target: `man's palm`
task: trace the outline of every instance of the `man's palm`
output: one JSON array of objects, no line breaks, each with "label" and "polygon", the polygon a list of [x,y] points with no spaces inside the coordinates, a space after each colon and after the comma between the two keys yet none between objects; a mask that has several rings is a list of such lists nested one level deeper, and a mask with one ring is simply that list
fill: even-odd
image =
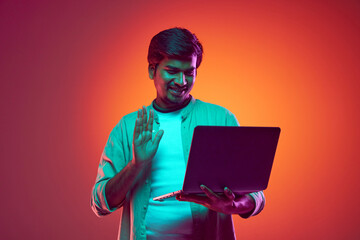
[{"label": "man's palm", "polygon": [[137,116],[134,132],[133,146],[134,150],[134,157],[136,162],[142,162],[151,161],[155,155],[159,145],[159,143],[164,132],[161,130],[157,133],[154,139],[152,139],[152,132],[153,128],[154,114],[153,110],[150,110],[149,120],[147,119],[147,115],[146,108],[144,107],[138,111],[138,118]]}]

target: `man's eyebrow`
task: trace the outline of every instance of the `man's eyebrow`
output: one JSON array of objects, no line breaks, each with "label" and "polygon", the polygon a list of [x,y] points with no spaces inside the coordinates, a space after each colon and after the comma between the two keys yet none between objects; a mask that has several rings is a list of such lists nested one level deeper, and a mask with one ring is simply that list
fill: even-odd
[{"label": "man's eyebrow", "polygon": [[[166,65],[165,67],[171,69],[172,70],[176,70],[180,71],[181,69],[170,65]],[[191,67],[187,69],[184,70],[186,71],[190,71],[195,69],[195,67]]]},{"label": "man's eyebrow", "polygon": [[167,65],[164,67],[174,70],[179,70],[179,68],[171,66],[172,65]]}]

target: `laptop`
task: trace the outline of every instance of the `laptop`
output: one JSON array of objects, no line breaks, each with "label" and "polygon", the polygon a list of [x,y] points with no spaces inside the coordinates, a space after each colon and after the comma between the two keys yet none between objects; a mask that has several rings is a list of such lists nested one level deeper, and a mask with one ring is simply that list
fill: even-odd
[{"label": "laptop", "polygon": [[200,187],[201,184],[205,185],[216,193],[223,193],[225,187],[227,187],[237,194],[243,194],[265,190],[267,188],[275,154],[279,137],[281,131],[279,127],[261,127],[197,126],[194,130],[187,166],[182,189],[177,191],[153,198],[156,201],[161,201],[167,198],[173,197],[181,193],[190,194],[204,194]]}]

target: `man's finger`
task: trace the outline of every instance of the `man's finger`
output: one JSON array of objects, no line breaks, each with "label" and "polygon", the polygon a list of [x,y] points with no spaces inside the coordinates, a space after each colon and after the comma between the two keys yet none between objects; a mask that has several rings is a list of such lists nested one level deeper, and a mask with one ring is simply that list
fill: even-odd
[{"label": "man's finger", "polygon": [[139,123],[138,127],[139,125],[139,129],[140,135],[142,133],[143,129],[143,114],[142,109],[139,109]]},{"label": "man's finger", "polygon": [[153,128],[154,114],[153,110],[151,109],[149,113],[149,122],[148,120],[147,127],[148,131],[150,131],[152,133]]},{"label": "man's finger", "polygon": [[134,135],[134,139],[137,139],[139,136],[141,132],[140,125],[141,125],[140,112],[140,108],[137,112],[137,118],[135,122]]},{"label": "man's finger", "polygon": [[207,196],[208,197],[213,200],[218,200],[219,198],[220,197],[216,194],[210,189],[204,185],[201,185],[200,187]]},{"label": "man's finger", "polygon": [[188,195],[180,195],[175,198],[180,201],[185,201],[192,202],[204,205],[205,204],[209,205],[208,200],[208,198],[207,197],[195,195],[190,194]]},{"label": "man's finger", "polygon": [[154,139],[153,145],[157,146],[155,147],[158,148],[159,144],[160,141],[164,133],[164,130],[159,130],[156,135]]},{"label": "man's finger", "polygon": [[143,122],[142,122],[143,124],[143,131],[146,131],[147,130],[146,126],[147,128],[147,110],[145,106],[142,107],[143,113],[143,120],[142,118]]},{"label": "man's finger", "polygon": [[224,190],[225,196],[230,200],[234,200],[235,199],[235,195],[229,188],[225,187]]},{"label": "man's finger", "polygon": [[140,130],[139,126],[140,124],[140,120],[141,119],[137,118],[135,123],[134,134],[134,139],[137,139],[138,138],[140,134]]}]

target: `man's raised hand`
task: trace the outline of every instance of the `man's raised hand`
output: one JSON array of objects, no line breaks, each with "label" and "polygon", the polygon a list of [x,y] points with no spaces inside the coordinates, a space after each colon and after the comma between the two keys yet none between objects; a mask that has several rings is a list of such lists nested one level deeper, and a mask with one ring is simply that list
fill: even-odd
[{"label": "man's raised hand", "polygon": [[159,130],[155,136],[152,140],[153,123],[154,119],[154,111],[150,109],[149,116],[149,120],[148,117],[147,111],[144,106],[143,108],[138,110],[138,113],[135,125],[133,140],[133,159],[134,163],[147,163],[151,161],[155,155],[164,132],[163,130]]}]

